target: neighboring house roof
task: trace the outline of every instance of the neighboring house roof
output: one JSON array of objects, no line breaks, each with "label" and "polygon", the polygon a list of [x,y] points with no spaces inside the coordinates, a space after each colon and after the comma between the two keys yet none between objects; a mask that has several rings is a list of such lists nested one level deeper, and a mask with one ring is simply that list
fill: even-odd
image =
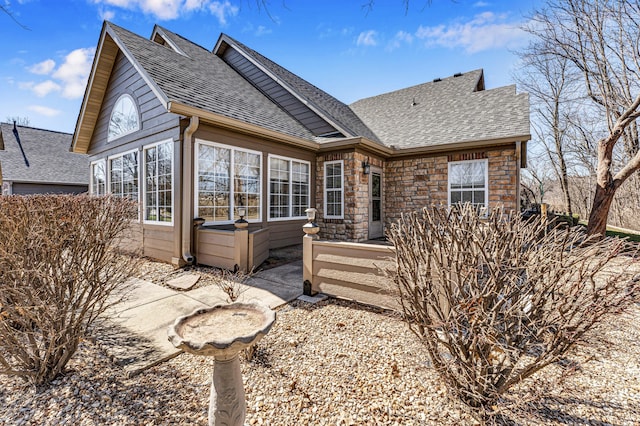
[{"label": "neighboring house roof", "polygon": [[470,141],[529,140],[529,108],[527,94],[515,94],[515,86],[484,91],[482,69],[457,76],[416,86],[358,101],[349,106],[229,36],[222,33],[212,52],[156,24],[149,40],[109,22],[105,22],[73,140],[74,152],[87,152],[117,53],[121,51],[138,71],[168,111],[186,116],[202,114],[215,123],[223,118],[239,128],[250,126],[257,133],[273,132],[318,147],[325,143],[328,150],[337,143],[362,138],[371,147],[390,153],[398,149],[437,146]]},{"label": "neighboring house roof", "polygon": [[[88,185],[88,174],[89,162],[87,156],[70,152],[69,148],[72,138],[71,134],[23,126],[16,126],[14,131],[14,124],[0,123],[0,139],[4,148],[0,153],[0,162],[3,181],[31,183],[54,184]],[[17,137],[25,154],[22,153]]]},{"label": "neighboring house roof", "polygon": [[515,85],[488,90],[483,90],[483,70],[473,71],[357,101],[350,106],[356,113],[386,145],[399,149],[441,145],[474,141],[493,141],[505,138],[514,138],[529,139],[529,110],[528,93],[516,94]]}]

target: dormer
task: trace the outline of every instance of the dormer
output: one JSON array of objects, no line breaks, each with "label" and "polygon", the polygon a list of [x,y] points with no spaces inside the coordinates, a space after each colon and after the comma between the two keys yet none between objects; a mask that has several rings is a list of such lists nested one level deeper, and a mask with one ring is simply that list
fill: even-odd
[{"label": "dormer", "polygon": [[154,42],[170,49],[183,56],[188,56],[185,52],[180,49],[162,29],[157,24],[153,31],[150,39]]},{"label": "dormer", "polygon": [[303,125],[313,134],[318,137],[337,137],[354,136],[330,117],[317,105],[296,90],[296,82],[302,79],[288,72],[285,76],[279,75],[273,67],[280,67],[223,33],[213,49],[213,53],[222,59],[231,67],[281,108]]}]

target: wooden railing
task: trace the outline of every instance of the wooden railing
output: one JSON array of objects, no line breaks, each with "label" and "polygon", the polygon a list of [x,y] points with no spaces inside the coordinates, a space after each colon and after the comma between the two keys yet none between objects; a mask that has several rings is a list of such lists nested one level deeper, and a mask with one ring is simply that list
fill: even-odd
[{"label": "wooden railing", "polygon": [[396,309],[398,306],[394,296],[392,276],[395,266],[395,251],[393,246],[370,244],[314,240],[306,235],[303,239],[303,278],[307,286],[313,294],[319,292],[333,296],[391,309]]}]

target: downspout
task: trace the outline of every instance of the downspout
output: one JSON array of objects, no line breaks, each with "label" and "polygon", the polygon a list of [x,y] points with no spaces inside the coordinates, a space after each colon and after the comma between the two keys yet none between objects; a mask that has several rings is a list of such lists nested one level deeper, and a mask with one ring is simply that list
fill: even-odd
[{"label": "downspout", "polygon": [[182,259],[189,264],[194,263],[194,257],[191,252],[193,226],[192,225],[192,214],[191,210],[193,203],[193,135],[199,126],[199,117],[195,116],[191,116],[190,123],[184,131],[183,143],[182,170],[183,183],[182,200]]},{"label": "downspout", "polygon": [[516,150],[515,148],[516,160],[516,206],[515,204],[516,209],[515,213],[518,214],[521,210],[521,179],[522,157],[522,141],[516,141]]}]

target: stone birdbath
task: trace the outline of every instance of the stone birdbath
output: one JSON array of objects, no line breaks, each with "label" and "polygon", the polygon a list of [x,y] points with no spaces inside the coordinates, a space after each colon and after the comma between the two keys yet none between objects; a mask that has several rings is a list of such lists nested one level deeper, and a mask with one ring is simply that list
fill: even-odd
[{"label": "stone birdbath", "polygon": [[275,320],[275,312],[265,306],[255,303],[234,303],[227,305],[219,305],[209,308],[199,309],[189,315],[177,318],[173,325],[169,327],[168,334],[169,339],[174,346],[192,354],[214,357],[214,364],[209,407],[209,426],[243,426],[246,412],[245,396],[239,361],[239,352],[258,342],[270,329]]}]

